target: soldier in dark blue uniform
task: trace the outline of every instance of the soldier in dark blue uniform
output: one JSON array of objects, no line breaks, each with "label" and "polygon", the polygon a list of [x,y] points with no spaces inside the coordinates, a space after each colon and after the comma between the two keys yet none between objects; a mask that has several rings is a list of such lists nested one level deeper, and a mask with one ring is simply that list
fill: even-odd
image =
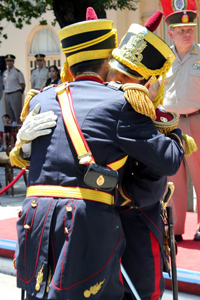
[{"label": "soldier in dark blue uniform", "polygon": [[[23,203],[22,214],[17,224],[18,240],[16,252],[17,286],[27,291],[27,300],[38,299],[77,299],[82,300],[88,298],[102,300],[122,300],[124,292],[120,267],[121,257],[125,248],[125,241],[120,218],[113,207],[116,200],[117,189],[106,191],[90,187],[84,182],[84,173],[86,166],[81,164],[77,156],[73,134],[71,135],[65,125],[67,110],[61,110],[58,100],[62,91],[68,91],[68,84],[63,84],[58,87],[49,87],[32,98],[30,91],[22,113],[22,118],[29,107],[30,112],[19,132],[16,146],[11,153],[11,160],[13,164],[27,166],[27,162],[20,158],[21,150],[31,141],[31,152],[27,196]],[[65,27],[58,33],[61,40],[62,49],[65,54],[75,81],[69,83],[70,93],[78,123],[94,158],[98,165],[111,168],[118,171],[118,181],[121,185],[127,155],[132,157],[157,173],[164,175],[174,174],[178,169],[184,153],[181,143],[181,132],[178,128],[168,138],[159,133],[150,117],[139,113],[133,109],[126,99],[130,102],[135,91],[135,87],[128,87],[121,91],[121,85],[115,86],[104,84],[108,70],[108,58],[116,44],[116,31],[113,27],[112,21],[106,20],[90,20]],[[57,117],[57,123],[50,133],[43,136],[39,136],[43,127],[41,117],[50,108]],[[38,103],[41,108],[39,115],[35,115],[35,107]],[[149,103],[149,110],[153,113],[153,109]],[[32,128],[31,134],[31,124],[36,124]],[[102,185],[97,179],[97,184]],[[39,126],[36,125],[39,118]]]},{"label": "soldier in dark blue uniform", "polygon": [[[167,250],[163,208],[161,202],[166,191],[167,177],[168,169],[156,170],[154,167],[155,161],[152,157],[152,166],[148,165],[139,159],[129,156],[125,168],[124,176],[121,184],[119,187],[119,195],[116,209],[119,213],[123,228],[126,240],[126,248],[122,258],[122,263],[129,277],[142,300],[156,300],[161,298],[164,291],[164,280],[162,272],[169,270],[168,258],[165,250]],[[149,86],[149,81],[158,79],[161,74],[165,78],[166,70],[164,65],[169,57],[165,56],[166,52],[162,52],[159,38],[151,32],[151,27],[157,27],[162,17],[162,13],[158,11],[148,22],[145,27],[133,23],[121,42],[119,48],[113,50],[113,58],[110,63],[112,67],[107,78],[109,80],[119,81],[124,84],[128,83],[134,83],[136,88],[142,85]],[[169,137],[175,133],[174,129],[178,123],[178,116],[175,114],[167,113],[161,110],[156,109],[156,116],[155,125]],[[124,281],[125,289],[124,300],[133,300],[135,297],[125,279]],[[156,108],[162,99],[163,88],[154,103]],[[141,147],[141,153],[151,160],[151,156]],[[143,39],[138,37],[146,32],[143,42],[143,47],[137,47]],[[141,108],[141,113],[143,114],[147,112]],[[132,103],[134,108],[136,103]]]}]

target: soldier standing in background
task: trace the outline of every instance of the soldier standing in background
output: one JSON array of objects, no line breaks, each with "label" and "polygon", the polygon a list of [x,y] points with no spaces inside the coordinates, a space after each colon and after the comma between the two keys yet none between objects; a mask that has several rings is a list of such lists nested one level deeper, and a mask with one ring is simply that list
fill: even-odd
[{"label": "soldier standing in background", "polygon": [[11,54],[9,54],[5,56],[5,57],[7,68],[7,69],[3,74],[3,80],[5,92],[5,108],[6,114],[8,114],[12,119],[12,120],[17,122],[18,124],[21,123],[20,119],[20,115],[22,108],[22,95],[24,91],[25,87],[25,81],[23,73],[19,70],[14,67],[15,60],[15,56]]},{"label": "soldier standing in background", "polygon": [[[179,124],[180,129],[186,134],[193,137],[199,149],[200,149],[200,100],[199,96],[200,92],[200,45],[195,43],[195,22],[197,6],[195,0],[181,1],[173,1],[173,6],[171,0],[161,0],[165,17],[165,21],[169,26],[169,36],[175,42],[171,48],[175,54],[176,58],[165,79],[165,93],[163,106],[166,111],[174,112],[178,113],[180,117]],[[182,236],[185,230],[185,223],[187,208],[187,180],[185,163],[187,165],[197,197],[197,230],[194,236],[194,241],[200,241],[200,186],[199,182],[200,166],[200,151],[198,150],[189,157],[184,156],[184,160],[178,172],[175,176],[169,178],[168,180],[174,182],[175,186],[175,190],[172,199],[174,223],[174,230],[176,241],[178,242],[182,241]],[[150,98],[153,99],[160,86],[161,80],[159,80],[150,87]]]},{"label": "soldier standing in background", "polygon": [[31,80],[30,78],[31,84],[31,88],[38,90],[40,90],[44,87],[46,82],[49,77],[49,71],[47,67],[45,65],[45,55],[43,54],[36,54],[35,56],[36,60],[37,68],[34,69],[31,74]]}]

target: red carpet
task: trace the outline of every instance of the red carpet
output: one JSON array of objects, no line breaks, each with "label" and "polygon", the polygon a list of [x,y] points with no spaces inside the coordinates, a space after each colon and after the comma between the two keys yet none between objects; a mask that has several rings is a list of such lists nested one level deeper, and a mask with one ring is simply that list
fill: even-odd
[{"label": "red carpet", "polygon": [[180,268],[200,272],[200,242],[196,241],[193,241],[194,235],[196,231],[197,227],[197,214],[195,213],[188,212],[187,215],[186,220],[185,233],[183,236],[183,241],[178,243],[178,254],[176,258],[177,268]]},{"label": "red carpet", "polygon": [[4,239],[15,240],[16,242],[17,238],[16,222],[18,219],[18,218],[9,218],[11,219],[0,220],[0,238]]},{"label": "red carpet", "polygon": [[[189,212],[187,213],[186,222],[185,233],[183,236],[183,241],[178,243],[178,253],[176,259],[177,268],[200,272],[200,242],[193,241],[194,233],[196,232],[197,220],[197,215],[198,214]],[[17,241],[16,221],[19,219],[17,218],[10,218],[12,219],[0,220],[0,239],[5,239]]]},{"label": "red carpet", "polygon": [[[183,236],[183,241],[178,243],[178,253],[176,257],[177,272],[178,284],[178,288],[179,292],[183,292],[192,294],[196,295],[200,295],[200,242],[193,241],[193,238],[196,231],[197,223],[197,214],[188,212],[186,218],[186,222],[185,233]],[[14,253],[16,245],[17,235],[16,226],[16,222],[19,218],[11,218],[4,220],[0,220],[0,256],[3,257],[13,258]],[[166,273],[162,273],[164,274],[166,287],[168,289],[172,289],[172,281]]]}]

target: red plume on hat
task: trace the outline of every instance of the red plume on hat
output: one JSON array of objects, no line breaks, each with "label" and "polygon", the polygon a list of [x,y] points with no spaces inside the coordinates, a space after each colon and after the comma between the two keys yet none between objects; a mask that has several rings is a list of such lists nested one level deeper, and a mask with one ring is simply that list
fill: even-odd
[{"label": "red plume on hat", "polygon": [[86,11],[86,21],[90,20],[94,20],[98,19],[98,18],[95,11],[92,7],[88,7]]},{"label": "red plume on hat", "polygon": [[153,32],[156,30],[160,23],[163,15],[163,12],[159,10],[155,12],[147,21],[144,26],[145,27],[150,31]]}]

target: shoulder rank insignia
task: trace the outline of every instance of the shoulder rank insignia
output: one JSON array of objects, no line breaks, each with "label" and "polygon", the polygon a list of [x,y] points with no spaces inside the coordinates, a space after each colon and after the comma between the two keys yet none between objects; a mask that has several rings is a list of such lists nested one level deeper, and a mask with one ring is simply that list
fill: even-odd
[{"label": "shoulder rank insignia", "polygon": [[195,61],[195,63],[193,65],[193,69],[200,69],[200,61]]}]

